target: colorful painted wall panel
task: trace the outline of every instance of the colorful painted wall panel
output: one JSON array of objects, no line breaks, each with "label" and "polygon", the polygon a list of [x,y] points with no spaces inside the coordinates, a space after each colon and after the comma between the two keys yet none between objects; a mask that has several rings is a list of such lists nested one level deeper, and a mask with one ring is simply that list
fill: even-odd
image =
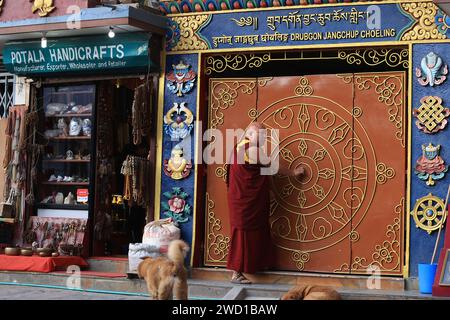
[{"label": "colorful painted wall panel", "polygon": [[[423,153],[422,146],[428,146],[431,142],[434,146],[441,145],[439,155],[447,164],[450,158],[450,132],[447,125],[444,129],[434,133],[427,133],[419,129],[416,125],[417,118],[413,116],[412,123],[411,167],[413,171],[411,175],[411,210],[413,210],[417,200],[429,194],[445,199],[447,188],[450,182],[450,178],[447,174],[439,180],[434,182],[434,184],[428,183],[420,179],[419,175],[414,174],[414,169]],[[427,231],[417,227],[412,215],[410,217],[411,228],[410,253],[410,276],[414,277],[418,275],[418,263],[430,263],[437,235],[437,232],[428,233]],[[450,81],[445,81],[438,85],[431,87],[422,85],[417,77],[413,75],[413,85],[412,108],[417,109],[422,105],[423,97],[434,96],[441,98],[443,107],[450,102]],[[443,63],[449,64],[449,60],[448,53],[450,49],[450,44],[418,44],[413,46],[413,69],[420,68],[423,58],[431,52],[433,52],[443,58]],[[444,239],[441,237],[440,248]]]},{"label": "colorful painted wall panel", "polygon": [[[166,63],[163,108],[163,114],[165,118],[160,120],[164,123],[163,130],[162,153],[161,174],[160,218],[172,217],[179,221],[179,225],[182,239],[192,245],[194,196],[194,182],[195,176],[193,172],[182,179],[174,179],[169,175],[164,174],[164,161],[173,158],[172,151],[177,146],[183,147],[183,157],[192,164],[194,163],[194,153],[195,147],[193,142],[195,138],[195,129],[197,102],[197,93],[198,87],[196,74],[194,78],[192,73],[197,73],[198,59],[198,54],[190,54],[188,55],[173,55],[167,56]],[[192,85],[189,90],[183,90],[181,96],[177,94],[175,78],[179,78],[183,88],[186,89],[186,83]],[[183,81],[183,73],[189,74],[189,80]],[[175,68],[174,74],[174,67],[179,66],[181,62],[184,68]]]}]

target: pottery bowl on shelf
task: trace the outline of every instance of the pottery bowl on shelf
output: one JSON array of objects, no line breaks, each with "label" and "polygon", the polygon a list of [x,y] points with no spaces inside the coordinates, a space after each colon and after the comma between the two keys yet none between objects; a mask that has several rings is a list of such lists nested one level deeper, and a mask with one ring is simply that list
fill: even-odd
[{"label": "pottery bowl on shelf", "polygon": [[36,251],[39,256],[42,257],[47,257],[51,256],[53,250],[49,248],[38,248]]},{"label": "pottery bowl on shelf", "polygon": [[33,250],[30,248],[22,248],[20,251],[21,255],[24,256],[32,256],[33,254]]},{"label": "pottery bowl on shelf", "polygon": [[5,254],[11,256],[16,256],[20,255],[20,248],[14,247],[6,247],[5,250]]},{"label": "pottery bowl on shelf", "polygon": [[39,252],[39,256],[42,257],[50,257],[51,255],[51,253],[45,252]]}]

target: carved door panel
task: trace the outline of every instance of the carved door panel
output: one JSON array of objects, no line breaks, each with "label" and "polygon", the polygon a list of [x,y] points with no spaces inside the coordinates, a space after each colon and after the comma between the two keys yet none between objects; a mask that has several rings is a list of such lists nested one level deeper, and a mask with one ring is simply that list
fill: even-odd
[{"label": "carved door panel", "polygon": [[[277,250],[277,262],[275,268],[281,270],[345,273],[365,273],[369,265],[379,267],[382,274],[400,274],[403,263],[403,209],[405,186],[404,109],[404,73],[326,75],[314,75],[303,77],[284,77],[252,79],[216,79],[210,81],[210,110],[209,125],[222,130],[239,127],[244,129],[253,119],[262,122],[269,128],[278,129],[280,142],[279,165],[294,168],[302,164],[306,169],[306,175],[300,179],[278,176],[273,177],[270,219],[273,240]],[[205,265],[225,265],[229,241],[228,210],[226,202],[226,189],[223,179],[223,168],[219,165],[210,165],[207,171],[207,206],[208,222],[206,228]]]},{"label": "carved door panel", "polygon": [[[355,169],[354,188],[353,206],[356,211],[352,220],[352,226],[355,231],[352,243],[352,255],[351,272],[366,274],[369,266],[379,268],[382,274],[401,275],[404,261],[403,253],[404,249],[403,237],[404,231],[404,220],[406,181],[406,151],[405,147],[406,131],[405,105],[406,97],[405,72],[390,72],[388,73],[371,73],[355,74],[353,81],[355,88],[354,110],[355,136],[353,160]],[[349,266],[343,266],[342,271],[349,272]]]},{"label": "carved door panel", "polygon": [[[209,103],[208,128],[220,130],[224,139],[226,136],[226,129],[241,129],[246,127],[251,121],[248,115],[249,110],[256,107],[257,94],[256,87],[256,79],[210,79],[209,84]],[[229,226],[227,196],[227,190],[225,180],[225,168],[223,164],[225,161],[218,161],[219,162],[207,166],[207,177],[206,212],[207,216],[206,223],[204,261],[205,265],[214,266],[221,266],[226,264],[226,258],[228,253],[230,229]],[[220,143],[220,138],[212,135],[209,146],[211,149],[220,147],[223,154],[224,160],[228,157],[225,143]],[[217,156],[217,152],[212,152],[212,156]]]},{"label": "carved door panel", "polygon": [[277,250],[276,269],[327,272],[332,272],[344,263],[349,263],[351,258],[350,240],[352,207],[348,205],[352,196],[352,181],[346,173],[352,166],[353,92],[353,84],[345,82],[335,75],[315,75],[305,77],[282,77],[274,78],[258,90],[258,120],[270,128],[279,130],[279,166],[294,168],[301,165],[306,169],[306,175],[300,179],[278,175],[272,179],[271,217],[270,221],[273,240]]}]

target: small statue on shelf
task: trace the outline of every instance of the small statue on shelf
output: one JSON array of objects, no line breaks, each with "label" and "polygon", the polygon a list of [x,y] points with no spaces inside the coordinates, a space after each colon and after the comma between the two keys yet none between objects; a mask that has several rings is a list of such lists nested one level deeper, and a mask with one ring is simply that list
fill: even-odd
[{"label": "small statue on shelf", "polygon": [[74,158],[74,153],[70,150],[69,149],[66,153],[66,160],[73,160]]},{"label": "small statue on shelf", "polygon": [[64,200],[64,204],[71,205],[73,205],[75,203],[74,198],[74,194],[73,196],[72,192],[69,192],[69,193],[65,199]]},{"label": "small statue on shelf", "polygon": [[55,197],[55,203],[60,205],[64,203],[64,197],[63,193],[59,192],[58,192]]},{"label": "small statue on shelf", "polygon": [[89,119],[84,119],[82,122],[82,131],[84,136],[90,137],[91,135],[91,120]]},{"label": "small statue on shelf", "polygon": [[68,137],[68,126],[63,117],[58,120],[57,126],[60,131],[60,136],[66,137],[67,135]]},{"label": "small statue on shelf", "polygon": [[73,118],[70,123],[70,130],[69,132],[70,136],[77,136],[80,134],[82,127],[82,120],[79,118]]}]

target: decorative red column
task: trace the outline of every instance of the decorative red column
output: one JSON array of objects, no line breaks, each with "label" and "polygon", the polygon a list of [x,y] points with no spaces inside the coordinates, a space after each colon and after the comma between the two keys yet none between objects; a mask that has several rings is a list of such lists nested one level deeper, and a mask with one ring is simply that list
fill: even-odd
[{"label": "decorative red column", "polygon": [[[450,228],[446,228],[445,233],[444,245],[440,252],[439,257],[438,265],[432,291],[432,296],[450,296],[450,277],[446,281],[443,276],[443,271],[444,267],[447,271],[445,272],[450,275],[450,263],[446,263],[447,251],[450,251]],[[448,210],[450,206],[446,209]],[[440,283],[442,279],[442,284]]]}]

